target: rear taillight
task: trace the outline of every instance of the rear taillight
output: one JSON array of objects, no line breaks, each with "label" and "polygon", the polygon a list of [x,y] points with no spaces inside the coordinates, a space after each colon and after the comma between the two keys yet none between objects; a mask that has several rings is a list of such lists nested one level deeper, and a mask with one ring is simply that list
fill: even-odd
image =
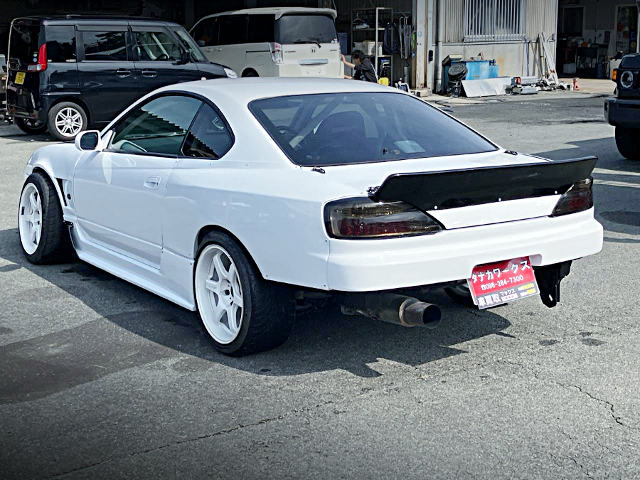
[{"label": "rear taillight", "polygon": [[553,211],[551,216],[555,217],[588,210],[593,207],[593,194],[592,189],[593,179],[589,178],[578,182],[571,186],[569,190],[561,196]]},{"label": "rear taillight", "polygon": [[38,51],[37,64],[32,64],[27,66],[27,70],[31,72],[40,72],[46,70],[48,65],[47,56],[47,51],[46,44],[42,44]]},{"label": "rear taillight", "polygon": [[334,238],[347,239],[365,239],[399,237],[432,234],[442,230],[441,225],[425,213],[403,202],[376,202],[368,198],[353,198],[330,202],[325,207],[325,222],[328,235]]},{"label": "rear taillight", "polygon": [[277,64],[283,64],[283,56],[282,45],[278,43],[269,43],[272,59],[272,61]]}]

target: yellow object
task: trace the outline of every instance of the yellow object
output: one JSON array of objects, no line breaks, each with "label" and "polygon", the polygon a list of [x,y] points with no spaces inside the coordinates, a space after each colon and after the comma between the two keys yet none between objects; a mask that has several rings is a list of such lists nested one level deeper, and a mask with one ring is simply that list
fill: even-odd
[{"label": "yellow object", "polygon": [[378,82],[380,85],[389,86],[389,78],[385,77],[380,77],[382,78],[379,78]]},{"label": "yellow object", "polygon": [[16,75],[15,80],[15,84],[20,85],[24,84],[25,74],[24,72],[17,72]]},{"label": "yellow object", "polygon": [[613,69],[611,78],[614,82],[618,79],[617,78],[618,69]]}]

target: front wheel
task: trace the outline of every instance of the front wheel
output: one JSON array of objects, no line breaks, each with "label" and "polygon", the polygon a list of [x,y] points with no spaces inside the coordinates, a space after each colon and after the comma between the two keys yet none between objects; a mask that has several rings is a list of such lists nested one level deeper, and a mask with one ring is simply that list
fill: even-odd
[{"label": "front wheel", "polygon": [[53,263],[67,259],[71,249],[69,233],[64,223],[60,203],[54,186],[48,177],[40,173],[33,173],[26,180],[21,194],[18,215],[18,221],[21,244],[24,254],[31,263],[38,264]]},{"label": "front wheel", "polygon": [[198,311],[203,324],[217,350],[227,355],[241,356],[276,348],[286,341],[292,329],[295,310],[295,300],[292,290],[285,286],[265,281],[242,248],[229,236],[220,232],[212,232],[205,236],[198,250],[194,276],[194,289]]},{"label": "front wheel", "polygon": [[48,123],[49,133],[58,140],[67,141],[71,141],[81,132],[87,129],[88,120],[86,113],[82,107],[72,102],[62,102],[53,106],[48,113]]},{"label": "front wheel", "polygon": [[37,120],[29,119],[18,118],[14,118],[14,124],[21,130],[25,133],[32,135],[45,133],[47,129],[47,125]]},{"label": "front wheel", "polygon": [[640,128],[619,127],[619,126],[615,128],[615,138],[617,147],[620,153],[626,158],[634,160],[640,159]]}]

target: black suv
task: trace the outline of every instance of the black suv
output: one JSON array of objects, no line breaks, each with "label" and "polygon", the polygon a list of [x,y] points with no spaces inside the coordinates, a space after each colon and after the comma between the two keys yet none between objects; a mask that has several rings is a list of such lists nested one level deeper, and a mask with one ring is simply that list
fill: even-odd
[{"label": "black suv", "polygon": [[614,71],[614,79],[616,83],[616,96],[606,99],[604,107],[606,120],[615,127],[615,137],[618,150],[625,157],[629,159],[640,159],[640,53],[624,56],[618,69]]},{"label": "black suv", "polygon": [[27,133],[41,133],[47,130],[59,140],[71,140],[81,131],[92,125],[99,126],[107,123],[138,98],[162,86],[204,78],[235,77],[233,70],[209,62],[184,28],[175,23],[148,19],[70,16],[17,18],[13,20],[10,31],[7,91],[7,116],[12,117],[16,125]]}]

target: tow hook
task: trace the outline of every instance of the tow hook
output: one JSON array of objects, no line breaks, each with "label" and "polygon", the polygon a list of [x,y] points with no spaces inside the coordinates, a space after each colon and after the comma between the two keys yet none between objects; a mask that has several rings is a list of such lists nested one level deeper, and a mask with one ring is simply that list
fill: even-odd
[{"label": "tow hook", "polygon": [[547,307],[551,308],[555,307],[560,300],[560,284],[562,279],[570,274],[571,261],[567,261],[561,263],[540,267],[534,267],[536,278],[540,291],[540,296],[542,301]]}]

